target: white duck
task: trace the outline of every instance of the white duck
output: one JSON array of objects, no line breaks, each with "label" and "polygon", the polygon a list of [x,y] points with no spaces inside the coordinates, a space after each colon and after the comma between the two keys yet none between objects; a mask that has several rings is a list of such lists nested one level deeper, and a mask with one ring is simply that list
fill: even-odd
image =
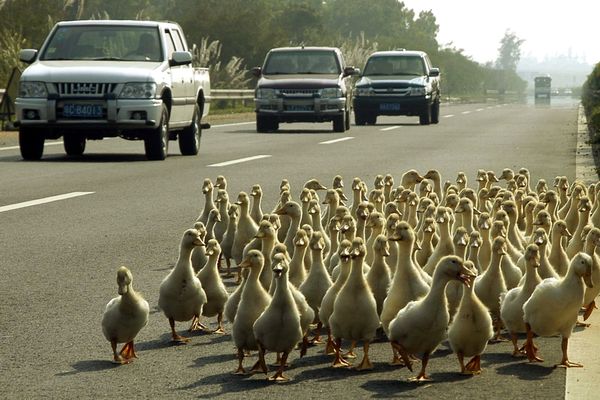
[{"label": "white duck", "polygon": [[244,192],[240,192],[238,196],[236,204],[239,206],[239,217],[232,247],[232,257],[238,266],[242,261],[244,248],[252,239],[256,234],[258,230],[258,226],[250,216],[249,211],[249,200],[248,195]]},{"label": "white duck", "polygon": [[[321,303],[324,295],[333,283],[324,265],[323,256],[324,241],[320,232],[313,232],[309,245],[311,251],[313,256],[313,261],[308,275],[305,280],[299,288],[306,298],[308,303],[314,311],[316,316],[318,316]],[[319,331],[323,323],[319,319],[313,343],[319,343]]]},{"label": "white duck", "polygon": [[[207,300],[206,294],[192,267],[191,258],[192,249],[196,246],[203,246],[204,242],[201,240],[199,232],[195,229],[189,229],[185,231],[181,240],[179,257],[174,267],[171,271],[163,280],[160,285],[159,292],[158,305],[168,319],[171,328],[172,342],[184,343],[190,340],[177,334],[175,330],[175,321],[188,321],[193,319],[197,322],[199,320],[203,307]],[[193,324],[190,328],[191,331],[202,329],[200,324]]]},{"label": "white duck", "polygon": [[474,290],[479,299],[487,306],[489,310],[496,329],[496,340],[500,340],[500,331],[502,327],[502,323],[500,317],[500,296],[507,291],[505,281],[502,273],[501,266],[502,258],[506,256],[506,246],[505,239],[499,236],[495,238],[492,244],[492,255],[489,267],[484,271],[482,275],[477,276],[474,283]]},{"label": "white duck", "polygon": [[350,250],[352,243],[348,240],[343,240],[338,247],[338,254],[340,262],[340,272],[338,277],[330,288],[326,292],[322,299],[319,311],[319,320],[322,321],[323,327],[327,329],[328,338],[325,350],[325,354],[334,354],[335,350],[331,334],[331,330],[329,326],[329,318],[333,310],[333,306],[335,299],[341,288],[344,284],[350,272],[351,264],[351,257]]},{"label": "white duck", "polygon": [[[283,243],[289,230],[290,225],[292,220],[288,217],[283,217],[285,218],[281,218],[281,226],[278,232],[278,241]],[[284,206],[287,202],[292,200],[291,194],[288,189],[281,193],[280,198],[277,205],[273,211],[273,213],[277,213],[275,212]],[[282,214],[277,214],[280,215]]]},{"label": "white duck", "polygon": [[[488,341],[494,336],[492,320],[487,308],[475,294],[472,285],[466,285],[462,292],[462,298],[456,314],[448,329],[448,340],[452,349],[457,355],[461,369],[461,374],[481,374],[480,355],[485,351]],[[465,267],[471,271],[475,271],[472,261],[465,261]],[[473,357],[465,366],[464,361],[464,357]]]},{"label": "white duck", "polygon": [[272,223],[263,219],[260,223],[258,230],[255,237],[261,241],[260,249],[264,258],[264,264],[259,279],[264,289],[269,291],[272,279],[271,256],[273,250],[276,244],[277,238],[275,229]]},{"label": "white duck", "polygon": [[219,189],[217,192],[217,196],[216,201],[219,212],[221,219],[214,227],[214,233],[215,237],[220,244],[229,225],[229,218],[228,211],[230,206],[229,197],[227,191],[223,189]]},{"label": "white duck", "polygon": [[269,304],[256,320],[253,325],[253,331],[259,350],[259,367],[264,373],[268,371],[264,357],[265,351],[270,351],[282,353],[278,371],[268,380],[279,381],[285,381],[289,379],[283,374],[286,363],[289,354],[302,339],[303,333],[301,328],[300,317],[288,280],[288,263],[283,254],[279,254],[274,257],[272,264],[272,274],[274,278],[275,286],[274,294]]},{"label": "white duck", "polygon": [[436,265],[444,256],[453,254],[454,248],[450,231],[450,211],[447,207],[439,206],[436,212],[436,220],[440,236],[439,240],[432,254],[423,268],[423,270],[432,276]]},{"label": "white duck", "polygon": [[220,222],[221,220],[220,214],[219,210],[215,208],[210,211],[209,214],[206,225],[206,235],[203,239],[203,241],[208,242],[208,240],[215,238],[215,231],[214,231],[216,224]]},{"label": "white duck", "polygon": [[558,220],[553,224],[552,229],[551,240],[552,244],[550,254],[548,260],[560,277],[565,276],[571,259],[568,257],[563,244],[565,238],[570,239],[572,236],[568,230],[566,224],[563,220]]},{"label": "white duck", "polygon": [[595,251],[600,245],[600,228],[592,228],[585,237],[584,252],[592,257],[593,262],[592,271],[592,280],[597,284],[592,288],[587,288],[585,292],[583,305],[585,309],[583,316],[584,321],[588,319],[591,314],[596,307],[595,299],[600,293],[600,258]]},{"label": "white duck", "polygon": [[[228,224],[227,229],[220,244],[222,252],[222,258],[225,259],[227,268],[225,277],[231,277],[231,269],[232,249],[235,236],[237,229],[237,222],[239,218],[239,207],[233,203],[228,209]],[[237,281],[240,282],[241,278],[238,270],[238,277]]]},{"label": "white duck", "polygon": [[213,198],[213,189],[214,187],[210,178],[205,178],[203,184],[202,188],[202,192],[205,196],[205,200],[203,209],[200,215],[197,220],[202,222],[206,225],[209,213],[211,209],[216,209]]},{"label": "white duck", "polygon": [[427,261],[433,252],[434,248],[433,243],[433,238],[435,234],[435,229],[436,227],[434,218],[425,218],[423,224],[422,230],[423,236],[420,246],[421,248],[417,250],[415,255],[417,263],[422,267],[426,265]]},{"label": "white duck", "polygon": [[538,246],[534,244],[529,244],[526,249],[525,254],[526,271],[523,285],[510,289],[501,300],[500,316],[506,328],[510,333],[513,346],[513,356],[520,356],[523,352],[518,348],[517,341],[518,339],[517,334],[526,332],[525,322],[523,320],[523,304],[529,299],[535,288],[541,281],[537,271],[539,265],[540,255]]},{"label": "white duck", "polygon": [[584,239],[582,235],[584,227],[589,224],[590,215],[591,209],[591,204],[590,200],[587,196],[583,196],[579,199],[578,210],[579,214],[578,223],[575,232],[573,233],[573,237],[569,242],[565,250],[570,260],[578,252],[582,251],[584,244]]},{"label": "white duck", "polygon": [[353,240],[351,251],[352,264],[350,273],[335,299],[332,313],[329,320],[332,335],[335,339],[336,357],[333,366],[341,366],[348,363],[342,358],[340,349],[342,338],[354,342],[363,341],[364,356],[360,364],[354,368],[358,370],[369,370],[374,368],[368,356],[370,342],[375,336],[377,329],[380,325],[376,302],[362,271],[366,249],[363,239],[358,237]]},{"label": "white duck", "polygon": [[391,282],[391,274],[389,266],[386,261],[386,259],[389,255],[389,245],[387,237],[381,234],[376,239],[373,248],[368,251],[374,252],[374,258],[370,267],[369,271],[366,276],[366,280],[373,293],[377,306],[377,315],[381,314],[383,303],[387,295]]},{"label": "white duck", "polygon": [[[285,244],[291,257],[292,255],[293,257],[294,247],[293,241],[297,231],[300,227],[300,224],[302,216],[302,210],[300,205],[296,202],[292,201],[288,201],[275,211],[276,214],[280,216],[287,216],[290,221],[287,232],[282,243]],[[283,228],[283,223],[286,219],[285,217],[282,222],[282,230]]]},{"label": "white duck", "polygon": [[412,169],[407,171],[401,176],[401,181],[400,183],[405,189],[409,189],[414,192],[416,184],[421,182],[424,178],[424,177],[419,174],[417,170]]},{"label": "white duck", "polygon": [[562,335],[562,358],[558,366],[567,367],[581,367],[583,365],[569,361],[567,353],[568,341],[577,320],[577,316],[584,298],[585,287],[593,288],[592,273],[592,266],[593,262],[590,256],[584,253],[578,253],[572,260],[566,276],[560,279],[550,278],[543,280],[535,289],[531,296],[523,306],[524,316],[527,333],[527,341],[525,345],[526,353],[530,362],[542,361],[537,352],[537,348],[533,342],[533,333],[542,336],[549,336],[558,334]]},{"label": "white duck", "polygon": [[252,206],[250,212],[250,217],[254,220],[258,225],[262,219],[263,215],[262,206],[262,198],[263,194],[261,186],[258,183],[252,186],[250,194],[252,198]]},{"label": "white duck", "polygon": [[294,238],[294,243],[295,249],[289,265],[289,280],[294,286],[298,287],[305,281],[307,273],[304,263],[304,256],[309,244],[309,239],[306,231],[299,228]]},{"label": "white duck", "polygon": [[441,181],[441,175],[439,171],[435,169],[432,169],[428,171],[427,172],[423,177],[432,181],[433,183],[433,189],[434,193],[436,193],[439,199],[442,200],[443,198],[442,188]]},{"label": "white duck", "polygon": [[223,318],[224,306],[228,299],[229,295],[223,283],[218,270],[218,261],[220,257],[221,249],[216,239],[211,239],[207,242],[206,249],[206,253],[208,256],[208,262],[197,275],[207,296],[207,301],[202,310],[202,316],[209,317],[217,316],[217,328],[212,332],[217,333],[224,333]]},{"label": "white duck", "polygon": [[[203,268],[206,263],[208,259],[205,246],[201,245],[202,246],[197,246],[192,250],[191,259],[193,269],[195,273],[199,272]],[[199,221],[194,223],[194,227],[199,233],[200,238],[204,244],[207,232],[205,227],[203,223]]]},{"label": "white duck", "polygon": [[389,338],[392,345],[400,354],[406,366],[412,371],[412,363],[409,355],[423,354],[421,370],[417,376],[410,380],[417,381],[424,381],[431,380],[426,373],[426,368],[431,354],[446,336],[449,320],[445,290],[447,283],[451,280],[455,279],[467,284],[477,271],[468,269],[459,257],[452,255],[442,258],[434,269],[433,282],[430,290],[427,295],[419,300],[408,303],[396,316],[389,325]]},{"label": "white duck", "polygon": [[[246,374],[243,366],[243,362],[245,351],[250,350],[258,350],[258,344],[254,335],[253,326],[257,319],[267,307],[271,301],[271,297],[260,283],[259,278],[261,270],[264,264],[264,258],[261,252],[257,250],[251,250],[240,265],[241,268],[249,268],[250,272],[245,282],[232,326],[232,338],[237,349],[238,359],[239,364],[235,374]],[[254,372],[260,365],[258,361],[252,369]]]},{"label": "white duck", "polygon": [[[135,358],[137,358],[134,348],[134,339],[143,327],[147,324],[149,312],[149,306],[147,301],[138,293],[133,288],[132,284],[133,278],[131,272],[123,266],[118,269],[117,274],[118,296],[109,301],[104,312],[101,323],[104,336],[111,344],[114,362],[118,364],[123,364],[130,363]],[[116,349],[118,343],[126,343],[118,354]]]}]

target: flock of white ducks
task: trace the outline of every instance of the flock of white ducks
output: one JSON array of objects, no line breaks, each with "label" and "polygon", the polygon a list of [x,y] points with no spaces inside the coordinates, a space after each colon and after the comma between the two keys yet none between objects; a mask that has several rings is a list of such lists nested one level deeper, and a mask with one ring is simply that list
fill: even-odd
[{"label": "flock of white ducks", "polygon": [[[600,288],[600,200],[600,183],[587,186],[578,181],[569,183],[566,177],[556,176],[553,191],[542,178],[534,186],[527,168],[516,172],[506,168],[498,177],[493,171],[477,170],[477,188],[469,187],[466,173],[458,173],[455,182],[443,181],[437,169],[422,175],[415,170],[406,171],[395,188],[393,175],[377,175],[371,190],[363,179],[354,178],[347,197],[339,174],[328,189],[315,179],[307,180],[295,202],[289,180],[283,179],[273,212],[263,212],[263,191],[259,184],[253,185],[249,194],[240,191],[231,205],[225,176],[204,180],[202,191],[206,201],[193,229],[186,230],[181,240],[178,261],[160,285],[158,306],[169,322],[173,342],[184,343],[190,340],[176,333],[175,322],[191,321],[190,331],[209,329],[199,321],[204,317],[216,317],[216,333],[225,333],[224,318],[231,323],[231,337],[239,355],[236,374],[245,374],[244,357],[251,351],[258,351],[259,359],[249,372],[268,372],[264,353],[277,352],[279,367],[272,380],[283,381],[289,353],[300,344],[302,357],[310,342],[318,345],[323,328],[328,336],[324,352],[333,356],[332,367],[350,367],[356,344],[363,342],[363,360],[352,368],[359,370],[373,369],[368,347],[375,338],[388,337],[393,353],[391,364],[412,368],[414,358],[423,360],[415,381],[429,380],[426,369],[431,354],[445,339],[457,356],[462,374],[480,374],[480,359],[487,346],[507,331],[513,343],[513,357],[526,356],[531,363],[542,360],[532,337],[561,334],[562,359],[558,365],[566,367],[582,366],[568,359],[568,340],[575,325],[582,307],[584,322],[593,311]],[[104,335],[112,344],[114,363],[127,363],[136,357],[132,341],[148,320],[148,303],[132,288],[132,273],[122,266],[117,274],[119,296],[108,302],[102,321]],[[229,294],[221,278],[232,276],[234,262],[239,285]],[[525,345],[518,347],[519,334],[526,334]],[[342,352],[342,341],[350,342],[349,352]],[[119,354],[116,343],[126,343]]]}]

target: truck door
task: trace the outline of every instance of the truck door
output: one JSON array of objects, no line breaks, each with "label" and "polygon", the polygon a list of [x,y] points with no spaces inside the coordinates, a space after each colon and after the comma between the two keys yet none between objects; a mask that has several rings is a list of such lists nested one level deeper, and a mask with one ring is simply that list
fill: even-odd
[{"label": "truck door", "polygon": [[[170,66],[172,97],[172,105],[170,119],[170,126],[173,127],[181,126],[186,119],[186,85],[190,84],[186,82],[186,76],[190,66]],[[165,37],[167,48],[167,59],[170,60],[174,51],[179,50],[177,48],[175,39],[172,33],[169,29],[165,29]]]}]

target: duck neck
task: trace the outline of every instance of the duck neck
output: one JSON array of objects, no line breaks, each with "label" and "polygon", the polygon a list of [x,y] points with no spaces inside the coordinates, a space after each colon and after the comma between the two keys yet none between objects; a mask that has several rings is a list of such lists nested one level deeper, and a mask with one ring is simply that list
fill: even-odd
[{"label": "duck neck", "polygon": [[366,225],[366,221],[362,218],[358,218],[357,220],[356,229],[356,236],[361,238],[364,239],[365,239],[366,229],[365,230]]},{"label": "duck neck", "polygon": [[352,259],[351,264],[351,268],[350,272],[346,281],[347,284],[351,284],[356,287],[357,286],[366,286],[366,281],[363,274],[363,269],[364,255],[362,255]]},{"label": "duck neck", "polygon": [[174,268],[179,272],[183,274],[189,275],[189,277],[194,276],[194,271],[192,267],[191,257],[193,249],[193,247],[187,246],[180,246],[180,252],[178,260]]},{"label": "duck neck", "polygon": [[[594,257],[594,254],[596,246],[594,242],[591,238],[587,239],[587,237],[584,243],[583,251],[587,254],[593,257]],[[595,281],[594,284],[596,284]]]},{"label": "duck neck", "polygon": [[444,275],[442,271],[438,272],[439,268],[436,268],[436,273],[434,275],[430,289],[424,300],[426,302],[431,302],[436,305],[441,306],[447,310],[447,299],[445,293],[445,289],[449,281],[448,277]]},{"label": "duck neck", "polygon": [[525,288],[531,293],[533,290],[541,280],[537,271],[537,266],[529,265],[529,262],[526,268],[525,278],[523,286]]},{"label": "duck neck", "polygon": [[212,198],[213,192],[213,191],[211,188],[205,195],[205,210],[210,210],[216,208],[214,204],[213,197]]}]

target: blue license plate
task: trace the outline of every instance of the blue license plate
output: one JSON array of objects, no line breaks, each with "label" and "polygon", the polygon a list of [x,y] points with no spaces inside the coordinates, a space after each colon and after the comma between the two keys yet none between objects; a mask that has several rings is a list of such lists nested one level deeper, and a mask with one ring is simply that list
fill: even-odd
[{"label": "blue license plate", "polygon": [[64,104],[63,109],[63,116],[69,118],[101,118],[103,115],[103,109],[101,105],[95,104]]},{"label": "blue license plate", "polygon": [[383,111],[400,111],[400,104],[398,103],[381,103],[380,106],[380,110]]},{"label": "blue license plate", "polygon": [[288,111],[294,111],[299,112],[308,111],[312,111],[312,106],[310,105],[289,105],[286,107]]}]

